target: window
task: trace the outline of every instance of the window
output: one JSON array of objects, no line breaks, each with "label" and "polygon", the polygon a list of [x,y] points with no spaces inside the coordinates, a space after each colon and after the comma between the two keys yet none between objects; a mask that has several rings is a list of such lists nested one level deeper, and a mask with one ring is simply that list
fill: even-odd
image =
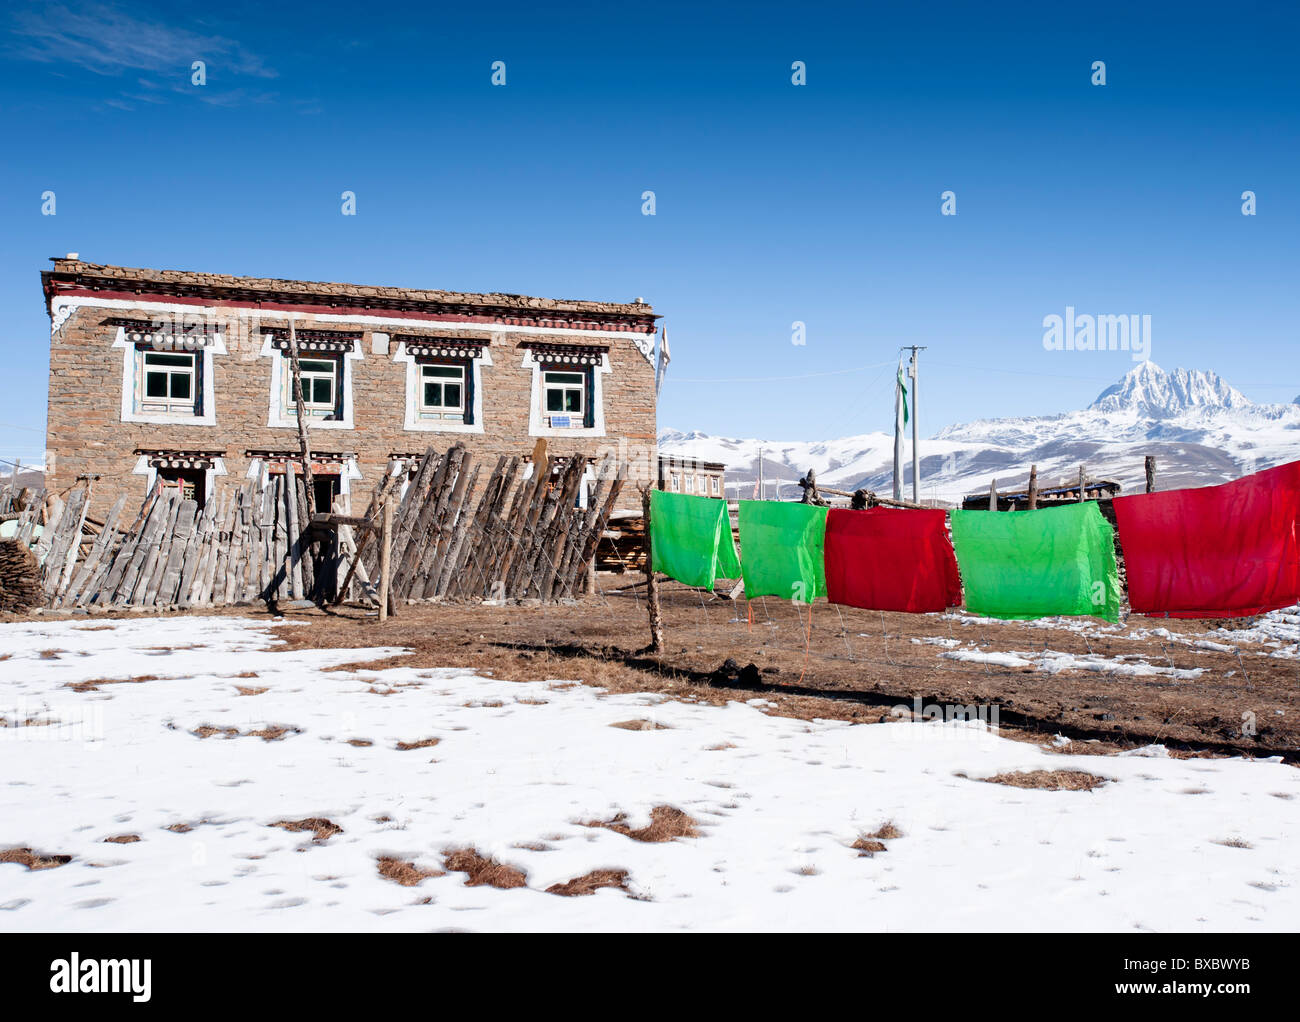
[{"label": "window", "polygon": [[143,385],[140,393],[139,410],[145,412],[160,412],[187,415],[198,414],[196,354],[192,353],[176,353],[143,349],[140,354],[143,374]]},{"label": "window", "polygon": [[671,492],[675,493],[680,491],[680,476],[674,472],[670,477]]},{"label": "window", "polygon": [[710,494],[715,496],[719,494],[720,488],[720,482],[719,478],[715,476],[711,476],[709,479],[709,490]]},{"label": "window", "polygon": [[157,478],[162,484],[165,491],[179,492],[182,500],[194,500],[200,509],[204,507],[206,496],[206,472],[202,469],[188,469],[161,467],[157,469]]},{"label": "window", "polygon": [[419,415],[421,419],[438,419],[459,422],[466,422],[466,366],[423,362],[419,367],[420,372]]},{"label": "window", "polygon": [[542,370],[543,413],[551,418],[549,424],[552,428],[561,427],[579,428],[587,426],[585,393],[587,388],[588,373],[581,371]]},{"label": "window", "polygon": [[695,491],[695,475],[685,475],[685,492],[692,495]]},{"label": "window", "polygon": [[338,474],[319,474],[313,470],[312,476],[314,505],[317,513],[330,513],[333,509],[333,502],[340,492],[340,478]]},{"label": "window", "polygon": [[311,359],[303,358],[299,360],[301,389],[305,411],[311,416],[334,417],[338,412],[338,381],[340,362],[335,359]]}]

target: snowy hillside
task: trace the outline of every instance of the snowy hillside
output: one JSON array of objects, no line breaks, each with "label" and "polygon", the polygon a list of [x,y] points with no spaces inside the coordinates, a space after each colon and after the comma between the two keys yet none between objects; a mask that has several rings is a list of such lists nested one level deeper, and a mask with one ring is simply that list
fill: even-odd
[{"label": "snowy hillside", "polygon": [[[1256,404],[1213,372],[1181,369],[1167,372],[1145,361],[1102,392],[1087,409],[1050,416],[985,419],[946,428],[922,443],[922,497],[954,502],[965,494],[986,490],[994,477],[1002,488],[1026,483],[1030,464],[1037,464],[1042,485],[1075,480],[1081,462],[1092,477],[1119,480],[1125,493],[1141,492],[1144,454],[1157,456],[1159,489],[1211,485],[1300,457],[1300,404]],[[816,442],[788,442],[722,438],[668,429],[659,434],[660,452],[726,463],[729,495],[751,496],[761,447],[768,496],[798,494],[794,483],[811,467],[822,484],[850,490],[863,487],[888,494],[891,486],[893,435],[880,432]],[[911,440],[905,446],[905,489],[910,497]]]}]

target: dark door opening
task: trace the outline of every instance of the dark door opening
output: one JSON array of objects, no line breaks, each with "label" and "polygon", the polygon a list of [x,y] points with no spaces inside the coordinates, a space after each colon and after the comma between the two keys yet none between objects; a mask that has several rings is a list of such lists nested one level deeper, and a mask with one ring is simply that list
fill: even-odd
[{"label": "dark door opening", "polygon": [[158,479],[164,487],[164,491],[178,492],[183,500],[194,500],[201,510],[206,504],[206,473],[203,469],[158,468]]}]

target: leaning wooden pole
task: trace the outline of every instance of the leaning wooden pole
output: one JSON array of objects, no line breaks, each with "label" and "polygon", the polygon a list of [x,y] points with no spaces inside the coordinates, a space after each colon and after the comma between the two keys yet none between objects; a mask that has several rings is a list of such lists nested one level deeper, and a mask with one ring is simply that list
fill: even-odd
[{"label": "leaning wooden pole", "polygon": [[1031,465],[1028,487],[1027,500],[1027,510],[1033,510],[1037,509],[1038,497],[1038,482],[1036,465]]},{"label": "leaning wooden pole", "polygon": [[387,620],[389,609],[389,596],[391,581],[391,558],[393,511],[391,499],[385,499],[383,506],[381,532],[379,602],[378,621],[383,622]]},{"label": "leaning wooden pole", "polygon": [[653,567],[653,556],[651,528],[651,489],[648,487],[642,491],[643,518],[645,530],[645,551],[646,555],[645,568],[648,610],[651,640],[649,647],[649,652],[658,654],[663,652],[664,645],[662,620],[658,587]]},{"label": "leaning wooden pole", "polygon": [[300,449],[300,457],[305,489],[305,496],[308,522],[315,515],[314,489],[312,476],[310,442],[307,426],[305,404],[302,392],[299,355],[294,317],[291,315],[289,323],[289,348],[292,378],[292,387],[294,398]]},{"label": "leaning wooden pole", "polygon": [[1154,456],[1148,455],[1144,458],[1145,476],[1145,493],[1155,493],[1156,460]]}]

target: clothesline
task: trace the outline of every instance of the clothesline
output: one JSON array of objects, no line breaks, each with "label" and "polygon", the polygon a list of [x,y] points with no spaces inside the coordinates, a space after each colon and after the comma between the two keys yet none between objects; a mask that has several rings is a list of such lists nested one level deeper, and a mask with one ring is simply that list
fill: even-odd
[{"label": "clothesline", "polygon": [[[748,596],[771,595],[804,604],[825,596],[833,603],[880,611],[933,612],[964,604],[972,612],[1005,619],[1090,615],[1117,621],[1122,594],[1115,552],[1115,532],[1092,500],[1033,511],[997,512],[931,509],[900,512],[881,507],[857,510],[768,501],[739,501],[741,557],[735,549],[726,503],[710,497],[651,492],[652,569],[692,586],[712,590],[717,578],[743,578]],[[1188,617],[1249,616],[1300,602],[1300,461],[1217,486],[1113,498],[1127,574],[1130,608],[1138,613]]]}]

